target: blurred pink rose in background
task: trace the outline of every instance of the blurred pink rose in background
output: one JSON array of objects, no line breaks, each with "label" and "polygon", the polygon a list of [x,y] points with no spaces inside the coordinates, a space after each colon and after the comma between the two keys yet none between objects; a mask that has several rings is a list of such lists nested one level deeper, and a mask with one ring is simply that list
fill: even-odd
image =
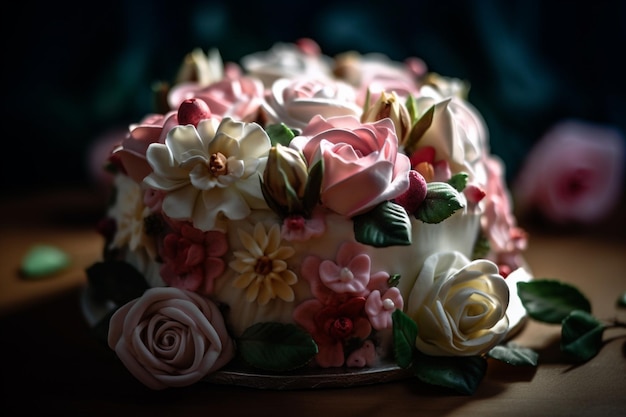
[{"label": "blurred pink rose in background", "polygon": [[624,194],[623,184],[625,161],[625,142],[619,131],[607,126],[596,125],[576,120],[567,120],[553,126],[529,152],[512,188],[516,206],[522,213],[532,209],[537,211],[550,221],[561,224],[568,223],[590,224],[602,220],[614,209]]}]

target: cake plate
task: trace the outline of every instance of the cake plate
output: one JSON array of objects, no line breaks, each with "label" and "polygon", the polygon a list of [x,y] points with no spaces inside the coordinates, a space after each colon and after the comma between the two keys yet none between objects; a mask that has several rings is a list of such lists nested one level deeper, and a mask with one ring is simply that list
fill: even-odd
[{"label": "cake plate", "polygon": [[[292,372],[270,373],[240,364],[230,364],[206,377],[204,381],[215,384],[240,386],[261,389],[286,390],[299,389],[338,388],[365,385],[395,381],[412,377],[411,371],[400,367],[391,361],[383,362],[373,368],[301,368]],[[507,313],[509,324],[506,340],[513,338],[523,327],[527,318],[527,314],[518,295],[517,282],[528,282],[533,278],[529,268],[525,265],[512,273],[506,279],[510,292],[510,299]],[[96,302],[90,293],[89,288],[85,287],[80,298],[82,311],[88,324],[93,327],[116,306]]]}]

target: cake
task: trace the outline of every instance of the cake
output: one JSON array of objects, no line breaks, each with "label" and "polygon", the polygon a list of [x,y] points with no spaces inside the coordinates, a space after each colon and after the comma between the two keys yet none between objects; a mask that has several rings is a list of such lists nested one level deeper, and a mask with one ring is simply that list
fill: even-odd
[{"label": "cake", "polygon": [[[468,102],[469,83],[434,73],[417,57],[398,62],[382,54],[350,51],[330,57],[310,38],[277,45],[243,57],[239,63],[223,62],[218,50],[194,50],[186,56],[173,83],[161,83],[155,87],[156,111],[131,126],[108,153],[103,167],[111,176],[111,199],[98,229],[104,237],[102,258],[87,269],[86,312],[90,322],[133,376],[152,389],[186,386],[207,381],[275,388],[282,375],[291,383],[279,382],[282,388],[332,385],[340,374],[343,385],[381,381],[388,375],[425,375],[419,364],[452,368],[451,361],[463,361],[483,371],[485,358],[494,347],[502,345],[519,323],[519,301],[514,297],[515,283],[531,277],[522,257],[527,238],[514,217],[501,159],[490,153],[488,131],[479,111]],[[439,385],[437,378],[420,378]]]}]

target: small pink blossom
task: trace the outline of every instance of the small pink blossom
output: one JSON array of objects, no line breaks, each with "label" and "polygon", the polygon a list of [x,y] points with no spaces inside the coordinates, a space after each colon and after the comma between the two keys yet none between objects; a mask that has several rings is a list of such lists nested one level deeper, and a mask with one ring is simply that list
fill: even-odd
[{"label": "small pink blossom", "polygon": [[167,285],[208,295],[213,292],[214,280],[222,274],[225,268],[225,262],[221,257],[229,250],[225,233],[217,231],[210,231],[204,232],[184,222],[179,229],[165,236],[161,255],[163,259],[163,264],[160,270],[162,278]]},{"label": "small pink blossom", "polygon": [[364,366],[372,367],[376,366],[379,358],[374,344],[371,340],[366,340],[362,346],[352,352],[348,357],[346,361],[346,366],[351,367],[363,368]]},{"label": "small pink blossom", "polygon": [[570,222],[593,223],[602,219],[613,209],[623,194],[623,175],[625,163],[625,141],[618,131],[610,127],[571,120],[558,123],[545,134],[529,153],[513,187],[519,210],[535,209],[552,222],[562,224]]},{"label": "small pink blossom", "polygon": [[306,241],[313,237],[317,237],[323,235],[326,229],[326,226],[324,217],[320,210],[313,210],[312,217],[308,218],[298,215],[289,216],[284,219],[281,229],[281,237],[288,241],[296,241],[301,242]]},{"label": "small pink blossom", "polygon": [[382,296],[380,291],[376,290],[372,291],[367,298],[365,306],[365,310],[374,329],[379,330],[388,329],[392,327],[392,314],[397,309],[402,310],[404,304],[402,296],[398,288],[396,287],[389,288]]},{"label": "small pink blossom", "polygon": [[318,365],[324,368],[343,366],[345,361],[345,344],[353,338],[364,339],[371,333],[372,328],[364,311],[365,297],[354,297],[338,305],[327,305],[316,299],[307,300],[297,306],[293,314],[294,321],[308,331],[318,346],[318,352],[315,358]]}]

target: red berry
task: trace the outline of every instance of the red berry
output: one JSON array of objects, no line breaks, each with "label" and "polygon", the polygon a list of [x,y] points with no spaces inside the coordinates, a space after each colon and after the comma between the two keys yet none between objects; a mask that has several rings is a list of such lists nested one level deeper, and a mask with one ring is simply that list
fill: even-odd
[{"label": "red berry", "polygon": [[182,125],[192,124],[196,127],[201,120],[211,118],[211,112],[209,106],[204,100],[196,98],[191,98],[183,101],[180,105],[178,111],[178,123]]},{"label": "red berry", "polygon": [[403,194],[397,197],[394,201],[405,209],[409,213],[414,213],[425,199],[427,191],[427,183],[423,176],[418,172],[412,169],[409,173],[409,189]]}]

